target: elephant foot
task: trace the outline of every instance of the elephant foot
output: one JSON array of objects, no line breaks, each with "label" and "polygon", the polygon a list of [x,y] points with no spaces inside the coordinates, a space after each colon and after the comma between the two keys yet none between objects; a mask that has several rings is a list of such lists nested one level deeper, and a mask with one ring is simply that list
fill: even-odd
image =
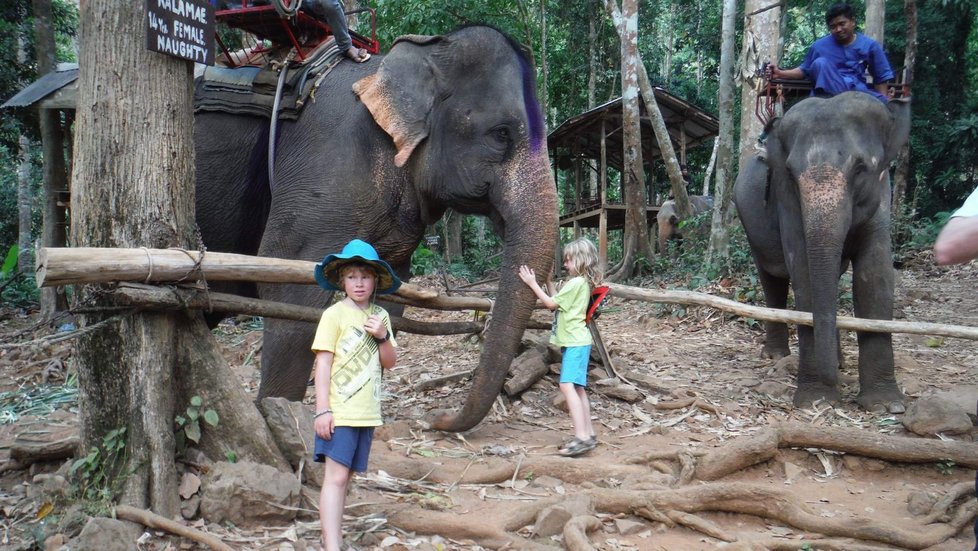
[{"label": "elephant foot", "polygon": [[840,400],[840,394],[838,388],[815,383],[799,383],[798,388],[795,392],[793,402],[795,406],[800,408],[811,407],[813,403],[822,400],[832,404],[837,404]]},{"label": "elephant foot", "polygon": [[779,360],[790,355],[790,351],[787,346],[773,345],[765,345],[761,351],[760,357],[763,359],[768,359]]},{"label": "elephant foot", "polygon": [[860,392],[856,400],[859,406],[866,411],[877,414],[903,414],[906,410],[905,402],[906,398],[897,388],[890,388],[892,389],[864,391]]}]

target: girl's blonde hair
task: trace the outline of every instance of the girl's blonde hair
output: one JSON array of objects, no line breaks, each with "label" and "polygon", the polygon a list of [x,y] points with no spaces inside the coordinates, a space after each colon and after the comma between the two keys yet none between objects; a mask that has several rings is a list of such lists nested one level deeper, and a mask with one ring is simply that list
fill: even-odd
[{"label": "girl's blonde hair", "polygon": [[563,249],[563,254],[565,258],[569,258],[572,264],[579,275],[584,276],[592,289],[600,284],[603,280],[603,274],[599,268],[598,252],[596,247],[593,242],[586,238],[582,237],[569,242]]}]

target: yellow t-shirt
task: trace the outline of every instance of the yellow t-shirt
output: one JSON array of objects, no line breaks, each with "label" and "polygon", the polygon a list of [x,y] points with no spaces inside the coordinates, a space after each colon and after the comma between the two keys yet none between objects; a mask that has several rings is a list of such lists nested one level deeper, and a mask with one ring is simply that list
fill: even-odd
[{"label": "yellow t-shirt", "polygon": [[[337,426],[367,427],[382,425],[381,406],[381,391],[382,373],[378,345],[373,337],[363,329],[368,313],[342,301],[328,308],[321,317],[312,346],[313,352],[325,351],[334,353],[330,375],[329,403]],[[369,315],[380,315],[387,329],[391,344],[397,346],[393,336],[389,315],[383,308],[372,304],[369,309]]]},{"label": "yellow t-shirt", "polygon": [[590,294],[590,288],[585,278],[581,276],[576,276],[567,281],[553,298],[558,306],[555,315],[550,342],[555,345],[563,347],[592,345],[592,337],[584,322]]}]

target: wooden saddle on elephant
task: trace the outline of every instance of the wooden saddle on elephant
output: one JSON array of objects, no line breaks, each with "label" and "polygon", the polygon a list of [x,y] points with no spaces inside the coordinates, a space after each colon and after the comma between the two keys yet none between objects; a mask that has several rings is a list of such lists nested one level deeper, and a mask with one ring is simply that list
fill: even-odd
[{"label": "wooden saddle on elephant", "polygon": [[[194,102],[194,112],[221,112],[238,115],[251,115],[271,118],[275,104],[276,92],[281,75],[269,65],[261,67],[253,66],[223,67],[207,67],[195,81]],[[286,63],[286,70],[279,99],[277,115],[279,119],[296,120],[304,105],[332,70],[344,57],[331,38],[308,57],[304,63]]]},{"label": "wooden saddle on elephant", "polygon": [[[809,79],[789,79],[767,78],[766,73],[767,63],[756,73],[762,80],[762,88],[755,101],[755,115],[765,127],[772,120],[783,115],[790,105],[802,99],[811,95],[814,85]],[[898,73],[898,78],[887,83],[887,97],[891,99],[910,97],[910,78],[906,68],[902,68]]]}]

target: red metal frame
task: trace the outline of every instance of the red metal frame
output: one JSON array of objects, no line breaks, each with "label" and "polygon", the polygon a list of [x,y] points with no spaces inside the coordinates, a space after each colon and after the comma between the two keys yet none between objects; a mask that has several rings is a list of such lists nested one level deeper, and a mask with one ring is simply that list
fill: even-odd
[{"label": "red metal frame", "polygon": [[[241,52],[230,52],[218,35],[218,44],[230,66],[236,66],[262,63],[267,52],[276,47],[289,46],[295,51],[295,58],[299,61],[305,60],[308,55],[329,38],[332,33],[329,25],[300,10],[293,18],[282,18],[272,5],[268,4],[257,6],[253,5],[253,0],[243,0],[241,7],[216,11],[215,17],[218,23],[243,30],[255,36],[261,41],[267,40],[274,44],[272,48],[266,47],[263,42],[259,42]],[[374,10],[363,8],[348,13],[370,12],[371,20],[371,37],[367,38],[360,34],[352,31],[350,33],[354,46],[365,49],[372,54],[380,53],[380,49],[376,33],[376,14]]]}]

